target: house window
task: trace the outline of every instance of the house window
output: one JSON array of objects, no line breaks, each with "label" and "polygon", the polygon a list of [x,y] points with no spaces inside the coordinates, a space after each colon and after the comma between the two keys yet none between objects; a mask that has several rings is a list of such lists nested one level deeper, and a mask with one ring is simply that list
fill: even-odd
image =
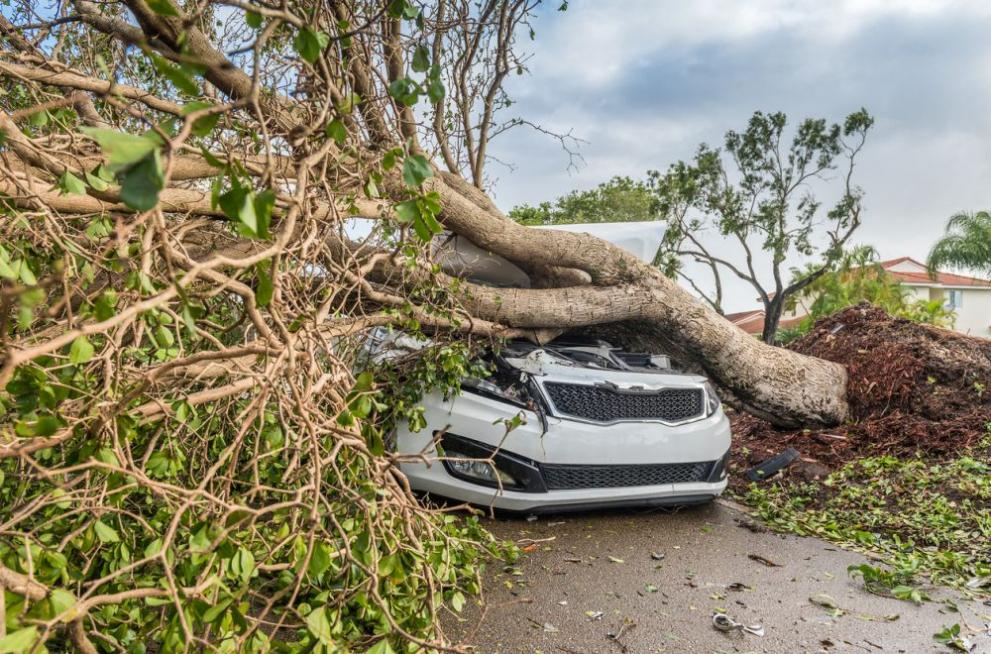
[{"label": "house window", "polygon": [[948,290],[947,293],[945,305],[947,309],[954,310],[959,310],[962,306],[962,290]]}]

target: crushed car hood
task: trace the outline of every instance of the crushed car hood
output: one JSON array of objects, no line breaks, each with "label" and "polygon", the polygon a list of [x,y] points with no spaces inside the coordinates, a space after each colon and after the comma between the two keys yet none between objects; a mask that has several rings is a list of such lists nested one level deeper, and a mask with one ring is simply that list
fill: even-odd
[{"label": "crushed car hood", "polygon": [[668,370],[658,370],[646,368],[635,368],[627,370],[617,370],[569,360],[543,349],[537,349],[521,357],[503,356],[503,361],[512,367],[544,381],[550,380],[580,384],[610,384],[622,389],[636,389],[649,390],[674,387],[696,387],[705,383],[705,377]]}]

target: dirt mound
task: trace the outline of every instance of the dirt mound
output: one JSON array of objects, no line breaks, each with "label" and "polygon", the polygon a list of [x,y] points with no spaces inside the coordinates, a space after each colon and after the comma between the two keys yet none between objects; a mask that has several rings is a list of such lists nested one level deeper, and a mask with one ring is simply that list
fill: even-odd
[{"label": "dirt mound", "polygon": [[733,420],[737,468],[745,468],[766,459],[788,446],[797,448],[806,466],[797,466],[798,472],[811,470],[818,474],[855,458],[885,454],[906,455],[921,451],[934,458],[949,457],[977,443],[988,431],[987,425],[991,422],[991,340],[965,336],[947,330],[894,318],[870,305],[857,305],[819,321],[809,334],[789,346],[796,351],[844,364],[849,372],[848,395],[853,420],[850,424],[828,429],[780,430],[753,416],[739,415]]}]

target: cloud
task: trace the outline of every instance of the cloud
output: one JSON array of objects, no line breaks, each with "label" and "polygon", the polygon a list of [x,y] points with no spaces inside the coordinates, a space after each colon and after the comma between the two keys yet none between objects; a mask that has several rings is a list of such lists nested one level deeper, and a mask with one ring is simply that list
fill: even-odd
[{"label": "cloud", "polygon": [[617,174],[636,176],[691,156],[700,141],[719,146],[726,130],[742,128],[753,110],[784,111],[795,120],[811,115],[836,120],[865,105],[878,120],[857,172],[858,183],[865,189],[867,210],[858,240],[878,246],[883,256],[924,256],[950,214],[958,210],[991,208],[991,111],[991,3],[926,0],[846,0],[831,2],[784,0],[669,2],[638,0],[603,2],[573,0],[567,12],[546,11],[536,22],[537,37],[532,46],[531,75],[514,80],[509,90],[518,102],[514,110],[549,128],[573,132],[590,142],[581,150],[587,166],[571,175],[557,143],[521,129],[492,144],[496,157],[515,164],[513,172],[490,167],[497,180],[494,193],[501,207],[550,199],[575,188],[588,188]]}]

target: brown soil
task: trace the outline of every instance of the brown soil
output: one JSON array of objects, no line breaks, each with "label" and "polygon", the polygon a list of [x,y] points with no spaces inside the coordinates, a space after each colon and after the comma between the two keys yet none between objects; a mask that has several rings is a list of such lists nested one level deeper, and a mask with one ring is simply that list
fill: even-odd
[{"label": "brown soil", "polygon": [[920,451],[933,460],[949,458],[978,443],[987,432],[991,417],[991,340],[965,336],[947,330],[895,318],[869,305],[857,305],[819,321],[810,333],[789,346],[796,351],[844,364],[849,372],[848,390],[852,419],[850,424],[825,429],[779,430],[763,420],[741,413],[733,418],[735,484],[743,483],[742,472],[791,446],[800,451],[801,459],[787,473],[813,479],[856,458],[882,455],[911,456]]}]

